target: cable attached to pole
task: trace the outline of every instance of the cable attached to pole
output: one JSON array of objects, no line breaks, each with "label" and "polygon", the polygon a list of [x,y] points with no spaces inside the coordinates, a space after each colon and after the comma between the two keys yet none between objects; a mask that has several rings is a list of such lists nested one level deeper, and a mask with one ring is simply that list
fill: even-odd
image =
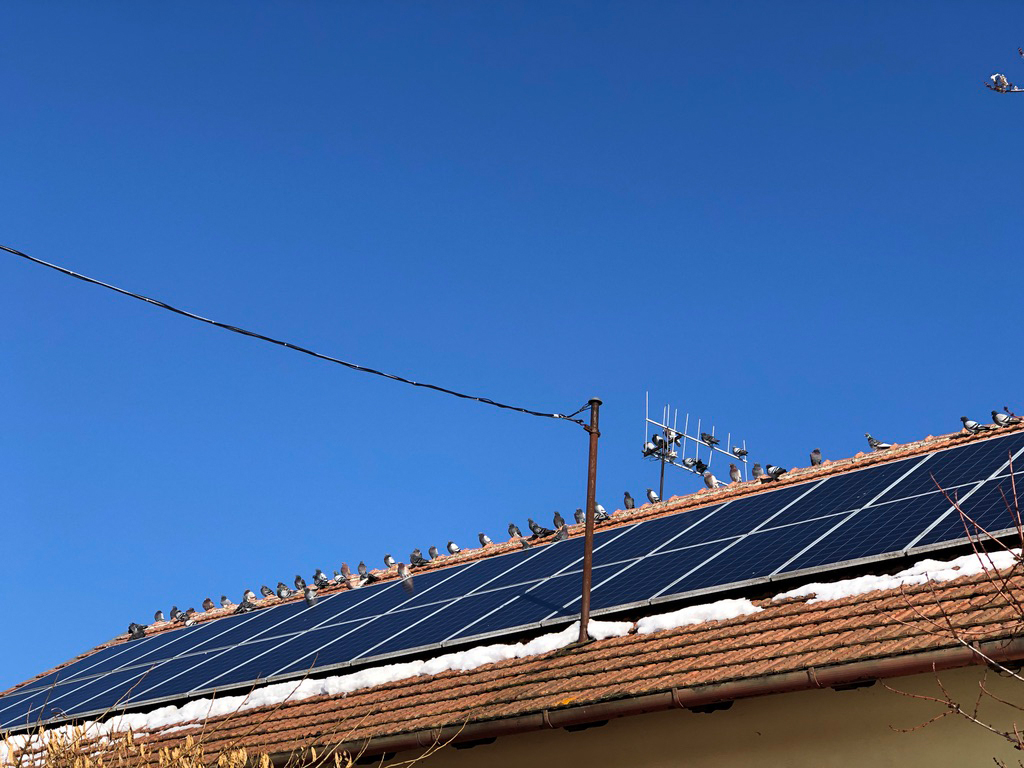
[{"label": "cable attached to pole", "polygon": [[437,385],[415,381],[396,375],[342,360],[304,347],[225,323],[210,319],[176,307],[159,300],[129,291],[49,262],[39,259],[13,248],[0,244],[0,249],[39,265],[44,266],[66,275],[164,309],[171,312],[239,334],[291,349],[357,371],[371,374],[416,387],[424,388],[463,399],[470,400],[516,412],[539,417],[570,421],[587,428],[586,422],[573,417],[589,406],[589,404],[570,415],[542,412],[499,402],[489,398],[466,394]]}]

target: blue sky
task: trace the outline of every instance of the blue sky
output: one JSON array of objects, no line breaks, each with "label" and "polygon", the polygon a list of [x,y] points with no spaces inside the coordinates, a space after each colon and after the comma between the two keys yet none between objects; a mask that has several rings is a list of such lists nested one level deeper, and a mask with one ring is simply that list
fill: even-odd
[{"label": "blue sky", "polygon": [[[1024,411],[1019,334],[1022,97],[996,95],[982,86],[994,70],[1023,81],[1019,5],[1008,3],[578,3],[148,4],[10,3],[2,11],[0,242],[188,309],[385,370],[541,410],[572,411],[594,394],[604,398],[598,498],[609,508],[657,483],[657,467],[640,460],[645,392],[746,439],[754,460],[803,465],[812,447],[839,458],[865,449],[864,431],[895,442],[944,433],[1005,403]],[[7,610],[21,626],[0,636],[0,688],[23,680],[165,610],[291,577],[455,540],[467,547],[481,529],[498,539],[508,524],[583,505],[587,435],[574,425],[518,415],[381,380],[182,319],[6,256],[0,259],[0,396],[6,405],[0,447]],[[696,491],[699,479],[675,470],[666,482],[672,494]]]}]

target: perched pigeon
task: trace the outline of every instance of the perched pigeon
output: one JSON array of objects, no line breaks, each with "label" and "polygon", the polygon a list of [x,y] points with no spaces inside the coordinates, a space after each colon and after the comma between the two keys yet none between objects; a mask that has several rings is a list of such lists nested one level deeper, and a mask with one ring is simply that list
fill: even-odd
[{"label": "perched pigeon", "polygon": [[317,591],[314,585],[309,585],[304,588],[304,598],[307,606],[312,607],[317,603]]},{"label": "perched pigeon", "polygon": [[319,589],[329,586],[331,582],[321,569],[317,568],[314,575],[314,585]]},{"label": "perched pigeon", "polygon": [[128,628],[128,635],[130,640],[142,639],[145,635],[146,625],[143,625],[132,622]]},{"label": "perched pigeon", "polygon": [[994,425],[982,424],[972,420],[965,416],[961,416],[961,420],[965,429],[971,434],[976,434],[982,431],[988,431],[998,428]]},{"label": "perched pigeon", "polygon": [[253,602],[257,599],[254,593],[250,589],[246,589],[243,595],[243,602]]},{"label": "perched pigeon", "polygon": [[666,438],[668,439],[669,443],[678,445],[683,438],[683,434],[669,428],[666,432]]},{"label": "perched pigeon", "polygon": [[510,537],[522,537],[522,534],[518,526],[511,522],[508,527],[508,532]]},{"label": "perched pigeon", "polygon": [[630,510],[635,508],[635,502],[633,498],[627,490],[624,494],[624,509]]},{"label": "perched pigeon", "polygon": [[602,522],[611,519],[611,516],[601,504],[595,503],[594,508],[594,516],[595,522]]},{"label": "perched pigeon", "polygon": [[520,547],[523,549],[528,549],[532,546],[527,538],[520,538]]},{"label": "perched pigeon", "polygon": [[581,524],[585,523],[586,518],[585,514],[581,508],[577,508],[574,513],[574,519],[577,524]]},{"label": "perched pigeon", "polygon": [[1005,414],[992,410],[992,418],[994,423],[999,426],[1007,426],[1021,423],[1020,417]]},{"label": "perched pigeon", "polygon": [[646,458],[647,457],[651,457],[657,454],[659,448],[652,442],[645,442],[642,449],[642,456]]},{"label": "perched pigeon", "polygon": [[300,575],[296,574],[294,581],[294,585],[296,590],[300,591],[304,590],[306,586],[306,582]]},{"label": "perched pigeon", "polygon": [[178,609],[176,605],[172,607],[170,613],[170,621],[177,621],[182,614],[182,612]]},{"label": "perched pigeon", "polygon": [[682,459],[681,463],[685,467],[689,469],[693,469],[697,463],[697,459],[692,457],[689,457]]},{"label": "perched pigeon", "polygon": [[542,537],[552,535],[555,531],[545,528],[537,523],[531,518],[528,518],[528,524],[529,528],[535,537]]},{"label": "perched pigeon", "polygon": [[652,434],[651,442],[655,445],[657,449],[664,449],[666,446],[666,442],[664,438],[658,433]]},{"label": "perched pigeon", "polygon": [[236,607],[234,614],[242,614],[247,613],[253,611],[257,609],[255,603],[247,599],[240,604]]},{"label": "perched pigeon", "polygon": [[703,474],[705,485],[709,488],[715,488],[719,487],[720,483],[710,471],[705,471]]},{"label": "perched pigeon", "polygon": [[552,542],[557,542],[566,540],[568,537],[568,533],[567,529],[563,524],[558,530],[554,537],[553,536]]},{"label": "perched pigeon", "polygon": [[646,493],[648,500],[653,504],[658,504],[661,500],[658,494],[651,489],[647,488]]},{"label": "perched pigeon", "polygon": [[293,590],[289,589],[284,583],[279,581],[276,592],[277,596],[282,599],[286,598],[294,594]]},{"label": "perched pigeon", "polygon": [[342,584],[346,581],[346,577],[344,577],[336,568],[334,571],[333,581],[338,584]]},{"label": "perched pigeon", "polygon": [[166,621],[164,614],[162,610],[157,610],[154,615],[154,622],[158,623]]},{"label": "perched pigeon", "polygon": [[360,577],[360,584],[372,584],[381,580],[374,574],[368,572]]},{"label": "perched pigeon", "polygon": [[449,540],[446,546],[448,552],[453,555],[459,553],[461,550],[459,546],[453,541]]},{"label": "perched pigeon", "polygon": [[192,606],[185,613],[179,613],[177,620],[178,622],[183,623],[187,626],[190,626],[195,623],[195,618],[196,610]]},{"label": "perched pigeon", "polygon": [[742,458],[748,455],[748,451],[740,447],[736,446],[731,449],[732,454],[738,458]]},{"label": "perched pigeon", "polygon": [[364,561],[360,561],[357,567],[357,571],[360,577],[366,576],[368,570],[366,565]]},{"label": "perched pigeon", "polygon": [[751,474],[754,479],[759,479],[764,474],[760,463],[755,463],[752,468]]},{"label": "perched pigeon", "polygon": [[773,479],[776,479],[788,471],[784,467],[767,464],[766,467],[766,472],[769,477]]},{"label": "perched pigeon", "polygon": [[351,577],[351,572],[349,566],[344,561],[341,566],[341,574],[344,579],[347,580]]},{"label": "perched pigeon", "polygon": [[742,481],[742,476],[741,471],[737,468],[735,464],[730,463],[730,480],[734,483],[738,483]]},{"label": "perched pigeon", "polygon": [[214,609],[215,605],[210,597],[206,597],[203,602],[202,606],[205,612],[208,612]]},{"label": "perched pigeon", "polygon": [[393,558],[391,554],[386,554],[384,558],[384,562],[385,566],[389,569],[395,566],[397,561]]},{"label": "perched pigeon", "polygon": [[887,450],[892,447],[892,445],[878,440],[868,433],[864,433],[870,447],[875,451]]},{"label": "perched pigeon", "polygon": [[420,567],[427,564],[428,560],[423,557],[420,548],[415,548],[410,555],[410,564],[414,567]]},{"label": "perched pigeon", "polygon": [[700,435],[701,441],[702,441],[709,446],[714,446],[719,444],[720,440],[716,438],[712,435],[703,431]]},{"label": "perched pigeon", "polygon": [[430,546],[428,549],[428,554],[431,560],[435,559],[439,557],[439,552],[436,546]]},{"label": "perched pigeon", "polygon": [[693,468],[698,474],[704,474],[702,473],[708,470],[708,466],[699,459],[697,459]]},{"label": "perched pigeon", "polygon": [[481,547],[485,547],[493,543],[489,536],[482,532],[478,533],[478,539],[480,543]]},{"label": "perched pigeon", "polygon": [[398,563],[398,574],[401,579],[407,579],[411,577],[411,573],[409,567],[404,563]]},{"label": "perched pigeon", "polygon": [[555,511],[553,517],[553,524],[556,530],[565,526],[565,520],[558,511]]},{"label": "perched pigeon", "polygon": [[822,461],[822,456],[820,448],[815,448],[810,454],[810,462],[811,466],[820,466]]},{"label": "perched pigeon", "polygon": [[233,602],[225,595],[220,596],[220,604],[221,608],[228,608],[233,606]]},{"label": "perched pigeon", "polygon": [[260,589],[261,595],[264,597],[268,597],[274,594],[273,590],[267,585],[262,585]]}]

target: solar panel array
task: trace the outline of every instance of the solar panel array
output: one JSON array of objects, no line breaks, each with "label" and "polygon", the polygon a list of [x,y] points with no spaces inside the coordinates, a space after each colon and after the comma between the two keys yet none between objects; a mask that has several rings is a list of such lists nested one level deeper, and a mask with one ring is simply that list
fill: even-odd
[{"label": "solar panel array", "polygon": [[[414,575],[410,581],[393,581],[324,596],[313,608],[299,600],[247,614],[227,617],[105,648],[0,698],[0,727],[10,729],[42,720],[59,720],[145,706],[264,682],[299,677],[439,647],[477,643],[486,638],[569,621],[578,614],[583,548],[582,537]],[[966,534],[959,516],[935,486],[933,475],[987,531],[1004,532],[1013,527],[1000,490],[1007,491],[1010,459],[1024,454],[1024,432],[861,469],[596,533],[591,610],[595,615],[843,566],[895,553],[911,553],[964,540]]]}]

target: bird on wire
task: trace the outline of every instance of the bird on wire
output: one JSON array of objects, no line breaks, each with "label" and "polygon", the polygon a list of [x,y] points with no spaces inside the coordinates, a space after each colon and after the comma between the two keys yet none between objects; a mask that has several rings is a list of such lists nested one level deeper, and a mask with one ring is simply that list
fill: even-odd
[{"label": "bird on wire", "polygon": [[661,500],[660,496],[650,488],[646,488],[646,495],[648,499],[651,504],[658,504]]},{"label": "bird on wire", "polygon": [[748,451],[740,447],[737,446],[732,448],[731,452],[734,456],[738,458],[742,458],[748,455]]},{"label": "bird on wire", "polygon": [[712,435],[705,432],[701,432],[700,437],[702,442],[709,446],[717,446],[721,441]]},{"label": "bird on wire", "polygon": [[694,469],[697,463],[697,459],[692,457],[688,457],[681,460],[683,466],[689,469]]},{"label": "bird on wire", "polygon": [[703,474],[704,472],[708,470],[708,466],[702,461],[698,458],[695,462],[693,469],[699,474]]},{"label": "bird on wire", "polygon": [[970,419],[966,416],[962,416],[961,419],[964,428],[971,434],[978,434],[979,432],[997,429],[997,425],[982,424]]},{"label": "bird on wire", "polygon": [[522,534],[518,526],[514,523],[510,523],[508,527],[508,532],[510,537],[522,537]]},{"label": "bird on wire", "polygon": [[993,410],[992,415],[993,423],[1001,427],[1013,425],[1021,423],[1021,418],[1011,415],[1006,414]]},{"label": "bird on wire", "polygon": [[624,494],[624,509],[631,510],[635,508],[635,502],[633,498],[627,490]]},{"label": "bird on wire", "polygon": [[742,479],[742,475],[740,471],[734,463],[730,463],[730,478],[731,482],[735,483],[739,483]]},{"label": "bird on wire", "polygon": [[820,448],[815,448],[810,454],[810,466],[820,466],[822,462],[822,456]]},{"label": "bird on wire", "polygon": [[869,445],[874,451],[880,451],[890,449],[893,445],[876,439],[871,434],[866,432],[865,435]]}]

